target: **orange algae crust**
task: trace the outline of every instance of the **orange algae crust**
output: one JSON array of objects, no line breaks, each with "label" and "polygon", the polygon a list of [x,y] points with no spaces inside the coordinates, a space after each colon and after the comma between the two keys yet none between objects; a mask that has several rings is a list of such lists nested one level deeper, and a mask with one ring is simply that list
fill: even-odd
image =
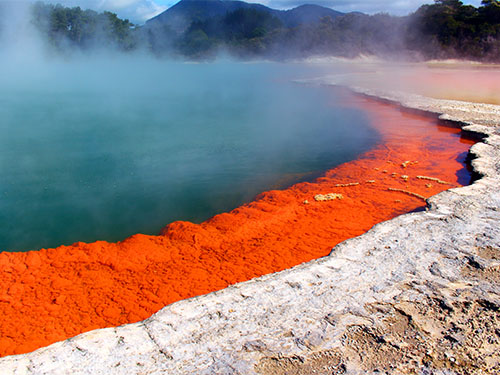
[{"label": "orange algae crust", "polygon": [[[252,202],[197,225],[187,222],[175,222],[168,225],[159,236],[135,235],[121,242],[76,243],[72,245],[23,253],[0,253],[0,356],[24,353],[90,330],[141,321],[171,302],[207,293],[265,274],[279,271],[329,254],[333,246],[346,239],[360,235],[377,223],[425,206],[424,199],[451,187],[459,186],[458,171],[463,170],[463,165],[456,156],[465,153],[474,142],[456,136],[461,130],[438,126],[435,120],[399,111],[393,106],[351,97],[351,105],[362,106],[383,138],[380,144],[357,159],[333,169],[312,183],[301,183],[281,191],[264,192]],[[313,198],[318,194],[337,198],[317,201]]]}]

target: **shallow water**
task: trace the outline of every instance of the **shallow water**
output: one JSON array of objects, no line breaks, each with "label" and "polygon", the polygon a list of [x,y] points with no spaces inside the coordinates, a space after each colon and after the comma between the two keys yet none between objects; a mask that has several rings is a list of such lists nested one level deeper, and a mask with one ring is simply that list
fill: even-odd
[{"label": "shallow water", "polygon": [[317,71],[303,66],[264,63],[248,64],[225,63],[207,64],[180,64],[155,61],[108,61],[74,63],[52,63],[36,69],[29,65],[5,67],[0,82],[0,250],[19,251],[70,244],[76,241],[119,240],[136,233],[157,234],[167,223],[177,220],[200,221],[238,206],[265,190],[284,187],[354,158],[377,142],[378,136],[362,113],[334,105],[335,99],[322,89],[293,84],[290,79],[320,75]]}]

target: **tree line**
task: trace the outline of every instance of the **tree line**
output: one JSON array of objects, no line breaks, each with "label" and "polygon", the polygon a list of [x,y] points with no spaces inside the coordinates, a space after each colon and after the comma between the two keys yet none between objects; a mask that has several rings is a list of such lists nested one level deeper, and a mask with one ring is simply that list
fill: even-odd
[{"label": "tree line", "polygon": [[32,9],[32,22],[35,27],[45,38],[51,47],[57,50],[62,51],[72,48],[85,50],[97,48],[115,48],[121,50],[132,50],[138,47],[138,41],[134,26],[129,20],[122,20],[116,14],[109,12],[105,12],[99,13],[92,10],[83,10],[79,7],[68,8],[61,5],[46,4],[41,2],[36,2]]},{"label": "tree line", "polygon": [[194,20],[186,30],[178,32],[160,24],[137,26],[111,12],[100,13],[90,10],[37,3],[33,6],[33,23],[39,32],[43,34],[51,47],[62,52],[70,48],[86,50],[98,47],[129,51],[141,48],[149,50],[158,55],[192,59],[206,59],[214,57],[222,50],[234,56],[244,59],[260,58],[283,59],[316,55],[354,57],[361,54],[418,59],[461,58],[488,61],[500,61],[500,2],[496,0],[483,0],[480,7],[465,5],[459,0],[436,0],[434,4],[424,5],[408,16],[397,17],[386,14],[367,15],[360,13],[348,13],[335,18],[325,17],[314,23],[287,27],[271,13],[256,9],[239,9],[221,16],[212,17],[204,20]]}]

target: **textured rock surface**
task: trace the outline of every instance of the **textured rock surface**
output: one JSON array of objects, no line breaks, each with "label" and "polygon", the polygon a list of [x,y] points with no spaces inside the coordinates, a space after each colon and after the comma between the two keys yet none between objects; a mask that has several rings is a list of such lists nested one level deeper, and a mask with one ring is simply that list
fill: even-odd
[{"label": "textured rock surface", "polygon": [[356,89],[365,94],[376,95],[414,109],[442,113],[442,119],[463,122],[464,129],[488,135],[484,142],[474,145],[471,151],[476,157],[472,162],[475,171],[484,177],[469,186],[450,190],[431,197],[428,211],[404,215],[377,225],[365,234],[336,246],[330,256],[281,272],[238,284],[218,292],[174,303],[141,323],[90,332],[26,355],[0,358],[0,374],[58,374],[77,373],[100,374],[238,374],[352,374],[373,372],[459,374],[500,372],[500,179],[500,107],[435,100],[395,93],[379,93]]}]

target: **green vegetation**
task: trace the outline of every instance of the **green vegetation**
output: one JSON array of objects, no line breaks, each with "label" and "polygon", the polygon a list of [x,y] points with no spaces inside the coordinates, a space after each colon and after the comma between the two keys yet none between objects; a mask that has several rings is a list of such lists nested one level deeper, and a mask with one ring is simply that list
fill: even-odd
[{"label": "green vegetation", "polygon": [[407,44],[409,48],[422,52],[426,58],[471,58],[485,60],[500,60],[500,3],[496,0],[483,0],[481,7],[477,8],[464,4],[458,0],[438,0],[432,5],[424,5],[414,14],[410,18],[408,30]]},{"label": "green vegetation", "polygon": [[[53,47],[63,51],[69,47],[83,49],[111,47],[126,51],[142,47],[160,55],[176,56],[191,59],[205,59],[214,57],[221,49],[242,59],[261,58],[281,59],[319,55],[329,55],[353,57],[363,54],[424,59],[439,58],[464,58],[488,61],[500,61],[500,2],[496,0],[484,0],[479,8],[464,4],[458,0],[437,0],[431,5],[424,5],[408,17],[396,17],[384,14],[370,16],[360,13],[343,14],[317,6],[305,6],[286,12],[239,2],[224,2],[225,9],[219,9],[222,3],[199,0],[179,3],[154,20],[141,27],[136,27],[127,20],[122,20],[110,12],[99,13],[92,11],[38,3],[33,7],[34,23],[39,31],[45,35]],[[178,23],[180,11],[184,20],[189,19],[187,25]]]},{"label": "green vegetation", "polygon": [[137,40],[132,30],[134,25],[127,20],[121,20],[116,14],[109,12],[98,13],[91,10],[83,10],[79,7],[71,8],[64,7],[60,5],[49,5],[39,2],[33,6],[33,23],[38,30],[47,37],[50,44],[58,49],[64,49],[70,47],[85,49],[100,47],[104,48],[113,47],[123,50],[129,50],[134,49],[137,45]]}]

